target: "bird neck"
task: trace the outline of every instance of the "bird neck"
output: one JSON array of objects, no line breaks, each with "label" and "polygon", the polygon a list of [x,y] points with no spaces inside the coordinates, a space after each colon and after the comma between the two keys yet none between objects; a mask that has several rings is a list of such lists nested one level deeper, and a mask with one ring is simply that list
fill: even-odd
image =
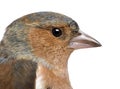
[{"label": "bird neck", "polygon": [[[49,68],[42,66],[44,65],[39,64],[37,69],[36,76],[36,83],[39,82],[40,82],[44,83],[43,87],[50,87],[50,89],[52,89],[53,85],[54,87],[54,89],[72,89],[71,86],[69,79],[68,73],[67,69],[58,69],[60,70],[50,69]],[[41,79],[43,80],[38,80]]]},{"label": "bird neck", "polygon": [[68,71],[68,66],[67,68],[68,63],[68,59],[70,55],[73,50],[68,50],[65,48],[59,48],[61,49],[56,49],[46,50],[48,51],[44,50],[40,51],[36,51],[32,52],[36,55],[35,56],[39,58],[37,61],[39,61],[36,63],[39,63],[39,66],[37,66],[41,68],[41,64],[42,66],[42,70],[46,70],[44,73],[46,72],[46,76],[45,76],[46,78],[49,74],[53,74],[50,76],[54,76],[53,75],[57,77],[58,78],[62,79],[68,83],[66,84],[69,84],[70,86]]},{"label": "bird neck", "polygon": [[69,50],[63,49],[64,50],[61,49],[56,50],[58,51],[54,50],[56,51],[51,50],[47,50],[47,51],[42,50],[42,53],[41,51],[37,52],[34,53],[36,57],[37,55],[37,57],[41,59],[36,61],[39,61],[41,63],[42,61],[42,65],[43,65],[52,71],[57,75],[61,76],[62,77],[68,76],[68,68],[67,67],[68,63],[68,59],[72,51],[73,50]]}]

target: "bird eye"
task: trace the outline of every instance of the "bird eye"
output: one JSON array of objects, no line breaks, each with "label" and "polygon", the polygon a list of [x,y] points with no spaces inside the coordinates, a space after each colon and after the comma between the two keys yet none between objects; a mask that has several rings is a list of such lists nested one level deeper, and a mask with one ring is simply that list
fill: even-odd
[{"label": "bird eye", "polygon": [[62,33],[61,29],[57,28],[53,28],[52,30],[52,34],[56,37],[58,37],[62,35]]}]

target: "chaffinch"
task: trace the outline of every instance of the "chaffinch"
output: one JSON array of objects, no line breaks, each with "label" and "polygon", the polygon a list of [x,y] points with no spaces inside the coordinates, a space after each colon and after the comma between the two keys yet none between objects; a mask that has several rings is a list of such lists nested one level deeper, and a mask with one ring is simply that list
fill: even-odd
[{"label": "chaffinch", "polygon": [[72,52],[77,49],[95,47],[101,46],[101,45],[98,41],[86,34],[80,30],[78,24],[71,18],[61,14],[53,12],[37,12],[39,13],[35,13],[29,14],[18,19],[11,23],[6,29],[6,31],[2,40],[0,44],[0,89],[72,89],[69,79],[67,66],[68,60],[69,57]]}]

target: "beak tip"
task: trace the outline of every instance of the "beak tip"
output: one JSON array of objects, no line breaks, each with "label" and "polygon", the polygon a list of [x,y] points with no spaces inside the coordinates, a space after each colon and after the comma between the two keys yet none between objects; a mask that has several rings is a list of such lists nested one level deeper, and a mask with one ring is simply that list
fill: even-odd
[{"label": "beak tip", "polygon": [[95,44],[95,47],[101,47],[102,45],[102,44],[98,42],[98,43]]},{"label": "beak tip", "polygon": [[98,47],[101,47],[102,45],[103,44],[99,44]]}]

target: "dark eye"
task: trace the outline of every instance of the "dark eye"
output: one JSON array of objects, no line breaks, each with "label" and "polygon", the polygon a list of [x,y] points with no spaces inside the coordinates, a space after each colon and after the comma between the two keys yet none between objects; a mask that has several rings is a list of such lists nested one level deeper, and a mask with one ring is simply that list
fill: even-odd
[{"label": "dark eye", "polygon": [[62,33],[61,29],[57,28],[53,28],[52,30],[52,34],[56,37],[58,37],[62,35]]}]

